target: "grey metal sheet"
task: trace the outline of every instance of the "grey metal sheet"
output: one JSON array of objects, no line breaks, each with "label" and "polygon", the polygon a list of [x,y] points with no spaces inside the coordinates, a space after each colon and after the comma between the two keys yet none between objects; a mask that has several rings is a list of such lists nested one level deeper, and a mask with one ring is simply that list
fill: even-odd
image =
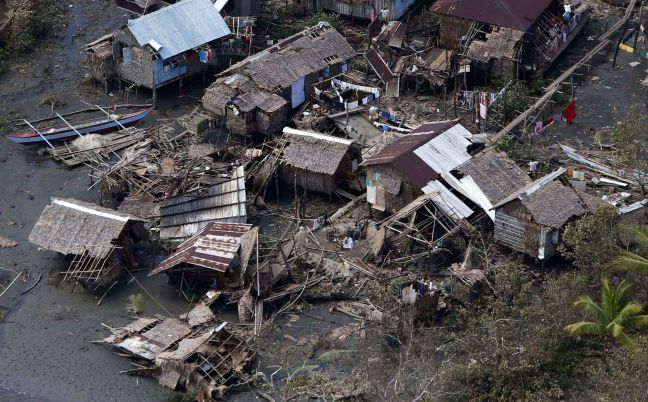
[{"label": "grey metal sheet", "polygon": [[186,51],[230,34],[230,30],[220,14],[209,0],[183,0],[183,1],[157,11],[143,16],[128,22],[128,27],[140,45],[145,46],[150,40],[154,40],[163,46],[158,52],[164,60]]}]

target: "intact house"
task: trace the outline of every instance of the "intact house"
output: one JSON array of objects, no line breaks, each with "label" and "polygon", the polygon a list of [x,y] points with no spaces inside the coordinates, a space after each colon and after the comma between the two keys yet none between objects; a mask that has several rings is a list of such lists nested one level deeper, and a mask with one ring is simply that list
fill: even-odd
[{"label": "intact house", "polygon": [[216,66],[219,61],[216,49],[220,47],[218,41],[230,34],[230,29],[221,15],[214,7],[210,0],[184,0],[177,3],[129,21],[127,25],[110,35],[105,36],[86,46],[86,56],[93,78],[108,85],[109,81],[117,80],[120,86],[123,82],[129,85],[141,86],[152,90],[154,103],[156,99],[156,89],[177,81],[182,85],[182,79],[195,74],[206,72],[209,66]]},{"label": "intact house", "polygon": [[547,259],[556,254],[560,238],[561,231],[568,222],[589,212],[594,212],[597,206],[605,204],[601,200],[563,184],[558,180],[565,172],[565,168],[560,168],[552,173],[536,180],[511,194],[494,205],[495,213],[495,228],[494,233],[496,241],[514,250],[519,251],[538,259]]},{"label": "intact house", "polygon": [[487,72],[487,76],[502,72],[518,76],[525,73],[545,72],[578,34],[589,19],[590,9],[579,0],[469,0],[438,0],[429,9],[440,18],[439,42],[441,46],[447,49],[456,50],[461,60],[467,59],[472,61],[474,67]]},{"label": "intact house", "polygon": [[414,0],[378,0],[370,2],[364,1],[328,0],[301,0],[301,6],[308,11],[319,11],[326,10],[350,17],[368,20],[373,20],[378,19],[382,21],[389,21],[401,18],[406,12],[416,1]]},{"label": "intact house", "polygon": [[216,82],[209,87],[202,99],[203,106],[212,115],[224,120],[227,128],[234,134],[248,136],[256,133],[271,135],[280,132],[285,125],[290,111],[300,107],[314,90],[312,85],[326,78],[348,71],[348,60],[357,55],[343,36],[327,23],[321,23],[280,41],[276,44],[261,52],[245,59],[219,74]]},{"label": "intact house", "polygon": [[93,204],[71,199],[63,199],[53,198],[50,204],[46,206],[31,232],[29,236],[29,241],[45,250],[55,251],[71,258],[70,266],[64,273],[64,279],[78,281],[85,287],[92,291],[110,287],[119,279],[126,269],[135,268],[138,264],[135,252],[139,242],[148,238],[143,219]]},{"label": "intact house", "polygon": [[285,183],[297,185],[307,190],[332,196],[341,181],[354,179],[356,171],[361,160],[360,149],[354,145],[354,140],[350,140],[319,133],[297,130],[286,127],[283,132],[283,137],[287,143],[284,149],[280,166],[280,177]]}]

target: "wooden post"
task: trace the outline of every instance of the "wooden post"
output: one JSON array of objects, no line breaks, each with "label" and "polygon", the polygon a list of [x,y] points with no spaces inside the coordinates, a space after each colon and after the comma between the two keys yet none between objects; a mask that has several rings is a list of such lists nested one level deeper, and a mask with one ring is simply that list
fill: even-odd
[{"label": "wooden post", "polygon": [[623,40],[624,35],[627,29],[627,27],[628,19],[626,19],[624,23],[623,28],[616,47],[613,59],[612,67],[614,68],[616,66],[616,62],[619,50],[619,46],[620,46]]},{"label": "wooden post", "polygon": [[[637,51],[636,50],[637,43],[638,39],[638,36],[641,30],[642,18],[642,13],[644,4],[643,0],[642,1],[640,5],[638,20],[636,30],[634,37],[633,46],[633,52]],[[639,51],[635,53],[639,54]]]}]

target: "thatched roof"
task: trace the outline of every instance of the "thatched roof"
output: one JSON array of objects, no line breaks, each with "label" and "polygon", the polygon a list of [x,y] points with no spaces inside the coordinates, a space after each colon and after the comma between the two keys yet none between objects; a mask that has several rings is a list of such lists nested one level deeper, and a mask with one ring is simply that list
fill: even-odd
[{"label": "thatched roof", "polygon": [[285,148],[283,153],[284,163],[297,168],[312,172],[333,175],[337,170],[339,165],[353,141],[323,134],[285,128],[284,131],[284,137],[289,143]]},{"label": "thatched roof", "polygon": [[248,112],[258,108],[269,113],[287,106],[288,102],[277,94],[281,90],[289,87],[299,79],[330,66],[352,58],[356,53],[343,36],[330,26],[315,26],[280,41],[276,45],[243,60],[219,74],[220,78],[207,89],[202,101],[205,108],[215,114],[229,103],[234,104],[241,112]]},{"label": "thatched roof", "polygon": [[552,181],[552,182],[533,193],[526,199],[521,200],[522,203],[532,215],[535,222],[541,225],[556,228],[561,228],[571,218],[580,216],[587,212],[587,207],[583,200],[573,189],[562,184],[558,181]]},{"label": "thatched roof", "polygon": [[29,237],[29,241],[44,249],[58,252],[64,254],[82,254],[87,250],[90,256],[98,258],[105,258],[110,252],[110,247],[114,240],[118,239],[124,229],[130,221],[143,221],[143,219],[93,204],[71,199],[61,199],[53,198],[51,204],[46,207],[34,227]]},{"label": "thatched roof", "polygon": [[522,39],[524,32],[502,27],[493,29],[492,33],[486,35],[486,41],[474,40],[472,41],[466,54],[470,58],[486,62],[492,59],[508,59],[512,60],[516,59],[518,44]]},{"label": "thatched roof", "polygon": [[465,176],[471,176],[475,182],[486,196],[491,203],[495,204],[509,195],[512,189],[518,189],[523,187],[532,182],[527,174],[503,153],[489,152],[483,152],[476,155],[466,163],[457,168],[458,172]]}]

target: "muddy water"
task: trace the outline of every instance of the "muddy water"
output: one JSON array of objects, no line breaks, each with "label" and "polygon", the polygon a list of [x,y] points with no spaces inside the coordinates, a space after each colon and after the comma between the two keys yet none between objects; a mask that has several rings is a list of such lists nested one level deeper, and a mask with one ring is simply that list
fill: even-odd
[{"label": "muddy water", "polygon": [[[16,240],[20,244],[13,248],[0,250],[0,284],[7,285],[15,276],[15,272],[29,271],[28,283],[17,282],[0,299],[0,304],[10,311],[0,324],[0,401],[161,401],[170,393],[154,381],[117,374],[131,367],[129,360],[114,355],[108,346],[89,343],[108,335],[100,323],[118,327],[130,321],[124,314],[124,307],[129,294],[144,293],[135,282],[117,287],[97,306],[98,298],[66,283],[61,283],[58,273],[66,268],[66,261],[57,253],[41,251],[28,242],[28,235],[41,212],[53,197],[70,197],[91,202],[97,202],[97,193],[87,190],[90,181],[86,168],[67,170],[39,156],[34,148],[21,146],[0,137],[0,170],[2,181],[0,196],[0,235]],[[125,14],[108,1],[66,1],[66,17],[58,23],[51,38],[38,49],[16,61],[8,73],[0,77],[0,113],[5,116],[12,111],[29,118],[51,116],[49,107],[39,105],[43,97],[53,95],[67,102],[63,112],[85,107],[80,100],[111,105],[114,99],[88,83],[85,76],[83,44],[124,24],[126,20]],[[174,314],[185,313],[189,304],[178,296],[163,276],[148,278],[141,272],[138,280],[168,310]],[[146,297],[144,315],[166,314],[155,302]],[[40,274],[43,278],[36,287],[24,295],[20,295]],[[94,21],[91,29],[85,24],[90,20]]]}]

